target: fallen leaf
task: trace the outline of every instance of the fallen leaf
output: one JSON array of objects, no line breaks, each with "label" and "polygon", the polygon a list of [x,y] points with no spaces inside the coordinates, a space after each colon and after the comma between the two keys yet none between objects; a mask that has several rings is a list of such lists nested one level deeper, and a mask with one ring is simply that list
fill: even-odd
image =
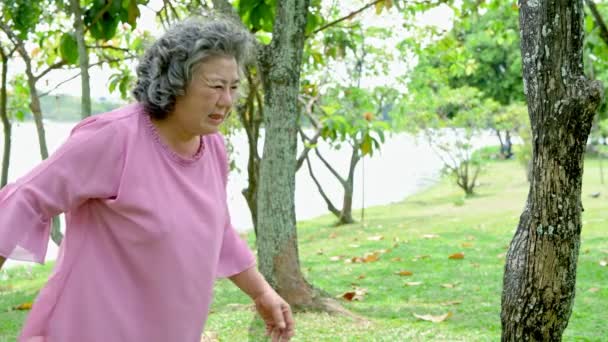
[{"label": "fallen leaf", "polygon": [[456,260],[457,259],[464,259],[464,253],[462,252],[457,253],[453,254],[448,257],[450,259]]},{"label": "fallen leaf", "polygon": [[366,278],[366,275],[364,274],[362,274],[358,276],[357,279],[362,279]]},{"label": "fallen leaf", "polygon": [[330,239],[333,239],[337,237],[337,234],[334,232],[332,232],[329,236]]},{"label": "fallen leaf", "polygon": [[401,257],[394,257],[396,258],[392,258],[391,261],[395,262],[399,262],[403,260],[402,259]]},{"label": "fallen leaf", "polygon": [[362,300],[367,293],[367,289],[358,288],[353,291],[348,291],[336,297],[341,298],[342,298],[348,301],[357,301]]},{"label": "fallen leaf", "polygon": [[439,238],[439,235],[435,234],[425,234],[424,233],[423,238],[430,239]]},{"label": "fallen leaf", "polygon": [[24,303],[17,306],[13,307],[13,310],[30,310],[32,307],[32,303],[30,302],[26,302],[28,303]]},{"label": "fallen leaf", "polygon": [[401,276],[409,276],[413,275],[413,272],[406,270],[402,270],[394,273]]},{"label": "fallen leaf", "polygon": [[599,291],[601,289],[597,288],[593,287],[594,288],[590,288],[588,291],[592,293],[595,293]]},{"label": "fallen leaf", "polygon": [[455,284],[447,283],[443,284],[441,284],[441,287],[448,288],[455,288],[456,286]]},{"label": "fallen leaf", "polygon": [[418,286],[424,283],[422,282],[405,282],[405,286]]},{"label": "fallen leaf", "polygon": [[448,318],[452,316],[452,312],[448,312],[448,313],[441,315],[436,316],[434,315],[421,315],[414,313],[413,314],[416,318],[427,321],[430,321],[434,323],[439,323],[444,321]]},{"label": "fallen leaf", "polygon": [[372,241],[379,241],[384,239],[385,238],[381,235],[376,235],[378,236],[372,236],[367,238],[367,240]]},{"label": "fallen leaf", "polygon": [[372,262],[378,261],[379,259],[379,254],[376,252],[372,253],[366,253],[363,258],[363,262],[367,263]]},{"label": "fallen leaf", "polygon": [[608,265],[608,261],[606,260],[601,260],[599,263],[600,266],[602,267],[606,267]]},{"label": "fallen leaf", "polygon": [[469,248],[473,247],[473,243],[467,242],[463,243],[460,245],[464,248]]},{"label": "fallen leaf", "polygon": [[330,256],[330,261],[338,261],[342,259],[342,256],[332,256],[331,258]]},{"label": "fallen leaf", "polygon": [[460,300],[451,300],[453,301],[448,301],[440,303],[440,305],[449,306],[454,305],[458,305],[462,303],[462,301]]}]

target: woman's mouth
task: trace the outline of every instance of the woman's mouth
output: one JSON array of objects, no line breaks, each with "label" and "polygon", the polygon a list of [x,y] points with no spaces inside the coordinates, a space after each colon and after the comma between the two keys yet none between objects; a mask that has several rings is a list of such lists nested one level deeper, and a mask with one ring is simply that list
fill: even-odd
[{"label": "woman's mouth", "polygon": [[221,114],[209,114],[209,117],[214,121],[220,122],[223,121],[224,116]]}]

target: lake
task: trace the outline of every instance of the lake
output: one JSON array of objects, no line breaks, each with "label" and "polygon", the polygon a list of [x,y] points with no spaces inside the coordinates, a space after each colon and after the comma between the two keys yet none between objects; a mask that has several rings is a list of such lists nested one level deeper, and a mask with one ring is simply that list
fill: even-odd
[{"label": "lake", "polygon": [[[401,133],[387,135],[387,139],[381,150],[370,157],[365,157],[358,165],[355,173],[354,208],[382,205],[400,201],[426,187],[435,183],[439,176],[442,162],[429,145],[408,134]],[[228,185],[228,203],[233,224],[236,229],[243,232],[252,229],[251,215],[241,191],[247,186],[247,159],[248,148],[245,132],[240,132],[230,138],[235,151],[231,157],[235,160],[238,169],[230,174]],[[9,181],[13,181],[23,175],[40,162],[39,148],[34,122],[16,123],[13,127],[13,133]],[[295,199],[297,220],[304,220],[328,213],[327,207],[304,164],[296,175],[296,188]],[[312,152],[311,162],[316,176],[336,206],[341,208],[342,189],[339,183]],[[49,152],[56,150],[67,137],[75,123],[55,122],[46,122],[45,127]],[[351,154],[345,143],[341,150],[332,150],[325,142],[318,145],[322,155],[333,164],[337,171],[346,176]],[[489,134],[476,140],[476,145],[496,144],[497,139]],[[56,259],[57,247],[50,241],[46,260]],[[5,265],[12,266],[23,263],[9,260]],[[3,133],[0,131],[0,152],[3,144]],[[303,150],[300,144],[299,151]]]}]

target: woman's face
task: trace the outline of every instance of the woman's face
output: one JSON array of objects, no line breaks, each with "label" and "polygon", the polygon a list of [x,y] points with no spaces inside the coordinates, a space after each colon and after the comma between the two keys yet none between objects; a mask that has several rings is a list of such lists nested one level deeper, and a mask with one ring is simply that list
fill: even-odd
[{"label": "woman's face", "polygon": [[216,133],[229,112],[236,99],[239,81],[238,68],[236,61],[233,57],[215,56],[206,59],[194,68],[191,81],[186,90],[185,95],[176,97],[175,109],[172,115],[179,123],[193,135],[202,135]]}]

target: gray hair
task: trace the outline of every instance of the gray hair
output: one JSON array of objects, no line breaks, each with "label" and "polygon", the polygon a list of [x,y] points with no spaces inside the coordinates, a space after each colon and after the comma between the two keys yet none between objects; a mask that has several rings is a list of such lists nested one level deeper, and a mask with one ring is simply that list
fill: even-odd
[{"label": "gray hair", "polygon": [[174,108],[176,97],[183,95],[192,78],[193,71],[204,59],[216,56],[225,56],[234,57],[240,70],[249,62],[253,51],[253,36],[239,24],[226,18],[197,17],[188,19],[175,25],[147,49],[136,70],[137,76],[137,82],[133,92],[134,97],[143,105],[150,116],[157,119],[165,119]]}]

